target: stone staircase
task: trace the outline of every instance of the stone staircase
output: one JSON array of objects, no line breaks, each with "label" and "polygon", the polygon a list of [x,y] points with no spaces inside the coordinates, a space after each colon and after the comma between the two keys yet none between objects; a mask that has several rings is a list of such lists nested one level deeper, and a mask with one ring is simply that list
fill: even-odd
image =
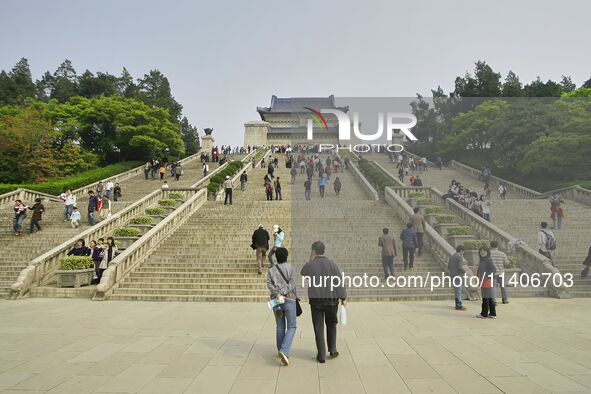
[{"label": "stone staircase", "polygon": [[[20,236],[15,236],[12,230],[13,206],[5,206],[0,213],[0,242],[3,246],[3,251],[0,255],[0,298],[6,298],[11,284],[15,281],[21,270],[27,266],[29,262],[44,253],[73,237],[88,227],[86,219],[87,205],[88,198],[82,198],[77,205],[81,213],[81,226],[77,229],[71,229],[69,222],[63,222],[63,203],[54,201],[44,202],[46,211],[41,222],[42,231],[29,236],[28,231],[32,211],[29,211],[28,215],[23,224],[24,233]],[[161,180],[145,179],[143,173],[120,183],[122,190],[122,198],[117,202],[113,202],[112,212],[115,213],[150,193],[161,186]],[[186,164],[183,168],[184,174],[177,183],[168,173],[165,178],[171,186],[188,187],[202,178],[201,164],[198,158]],[[217,166],[212,163],[209,171],[213,171]],[[25,202],[32,205],[31,201]],[[98,214],[94,217],[98,219]]]},{"label": "stone staircase", "polygon": [[[308,259],[311,242],[318,240],[325,242],[327,249],[326,255],[338,263],[345,274],[350,276],[367,274],[382,278],[381,252],[376,243],[383,227],[389,227],[397,238],[402,226],[386,203],[369,200],[360,183],[350,172],[338,173],[343,185],[340,198],[336,197],[332,187],[335,174],[331,176],[325,199],[320,199],[317,187],[313,186],[312,201],[305,201],[303,183],[306,176],[298,174],[295,185],[291,186],[289,172],[282,159],[275,175],[282,177],[283,201],[266,201],[262,181],[266,170],[256,168],[249,175],[249,184],[245,193],[235,189],[233,206],[225,206],[221,203],[209,201],[165,242],[128,277],[124,279],[109,298],[115,300],[188,301],[240,301],[263,302],[269,298],[264,275],[258,275],[254,252],[250,247],[252,233],[260,222],[269,230],[273,224],[279,224],[287,234],[284,244],[290,251],[290,260],[298,272]],[[397,289],[375,288],[350,289],[350,297],[363,300],[412,299],[453,299],[451,289],[439,289],[432,293],[426,287]],[[415,259],[415,267],[411,274],[426,277],[428,272],[433,274],[442,272],[439,264],[427,253]],[[401,256],[395,261],[397,273],[402,271]],[[300,289],[300,297],[305,298],[306,293]]]},{"label": "stone staircase", "polygon": [[[585,258],[591,243],[591,232],[588,227],[591,222],[591,207],[572,201],[566,201],[563,207],[566,215],[562,230],[553,230],[557,240],[557,249],[554,254],[555,265],[563,274],[572,273],[574,280],[574,285],[570,290],[571,295],[591,297],[591,279],[580,280],[581,263]],[[508,200],[501,200],[493,185],[491,215],[492,223],[517,238],[525,241],[528,245],[537,250],[537,235],[540,221],[545,221],[552,225],[549,208],[549,199],[527,199],[515,194],[508,194]],[[482,193],[483,185],[478,179],[453,169],[445,167],[441,170],[431,167],[427,171],[419,173],[425,187],[435,186],[443,192],[447,191],[449,184],[453,178]],[[389,161],[386,155],[376,154],[366,155],[366,159],[375,160],[388,169],[396,168]]]}]

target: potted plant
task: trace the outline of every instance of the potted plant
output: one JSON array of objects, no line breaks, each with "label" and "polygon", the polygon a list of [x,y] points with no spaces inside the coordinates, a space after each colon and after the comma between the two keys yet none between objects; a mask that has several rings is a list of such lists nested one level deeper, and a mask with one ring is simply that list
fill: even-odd
[{"label": "potted plant", "polygon": [[[475,236],[473,235],[469,226],[459,226],[454,221],[453,223],[449,221],[449,218],[441,218],[442,222],[438,222],[437,226],[439,232],[446,232],[447,239],[450,244],[455,248],[459,245],[465,244],[465,242],[475,239]],[[455,230],[451,233],[449,232],[449,228],[458,228]],[[449,216],[454,216],[452,215],[446,215]]]},{"label": "potted plant", "polygon": [[67,256],[60,259],[59,267],[56,271],[57,285],[59,287],[73,287],[78,288],[78,287],[91,284],[93,278],[94,268],[94,264],[92,260],[89,256]]},{"label": "potted plant", "polygon": [[162,221],[166,216],[166,212],[165,209],[158,207],[154,208],[147,208],[145,211],[146,215],[148,215],[151,217],[152,221],[151,223],[155,225]]},{"label": "potted plant", "polygon": [[146,233],[153,227],[152,222],[152,216],[142,215],[132,218],[130,226],[132,228],[136,228],[140,230],[142,236]]},{"label": "potted plant", "polygon": [[415,207],[416,205],[416,200],[419,199],[425,199],[425,193],[423,192],[409,192],[407,196],[408,202],[410,206]]},{"label": "potted plant", "polygon": [[174,206],[178,207],[184,203],[184,194],[181,192],[169,192],[167,195],[167,199],[171,199],[176,201],[176,205]]},{"label": "potted plant", "polygon": [[429,224],[433,225],[435,222],[435,217],[438,215],[443,214],[443,207],[435,205],[425,206],[424,211],[425,219]]},{"label": "potted plant", "polygon": [[464,256],[465,259],[472,263],[471,265],[478,265],[480,260],[479,256],[478,251],[481,247],[485,247],[489,248],[490,244],[488,240],[474,239],[472,240],[468,240],[463,243],[465,249]]},{"label": "potted plant", "polygon": [[509,280],[511,274],[516,273],[514,272],[518,273],[522,271],[520,267],[519,268],[518,258],[515,256],[508,256],[508,260],[505,264],[505,281]]},{"label": "potted plant", "polygon": [[177,202],[176,200],[172,199],[161,199],[157,201],[159,206],[167,211],[167,214],[170,214],[175,209]]},{"label": "potted plant", "polygon": [[437,230],[443,237],[450,236],[463,236],[472,234],[472,228],[469,226],[459,226],[452,224],[437,224]]},{"label": "potted plant", "polygon": [[132,227],[125,227],[121,228],[114,229],[114,235],[121,243],[120,249],[124,250],[127,248],[140,237],[141,233],[140,229]]}]

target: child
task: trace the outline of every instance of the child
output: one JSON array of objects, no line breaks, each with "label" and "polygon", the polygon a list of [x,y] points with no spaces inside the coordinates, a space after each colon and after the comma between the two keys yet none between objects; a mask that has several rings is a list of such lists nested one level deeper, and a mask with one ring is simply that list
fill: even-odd
[{"label": "child", "polygon": [[81,216],[79,211],[77,207],[75,205],[73,208],[72,214],[71,212],[70,219],[71,227],[74,228],[78,228],[80,225]]}]

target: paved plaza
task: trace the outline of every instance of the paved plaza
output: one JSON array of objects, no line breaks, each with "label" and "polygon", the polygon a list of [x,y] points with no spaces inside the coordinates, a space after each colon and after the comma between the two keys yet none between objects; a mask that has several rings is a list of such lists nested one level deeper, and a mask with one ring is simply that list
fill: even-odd
[{"label": "paved plaza", "polygon": [[120,302],[92,302],[84,300],[36,299],[0,302],[0,393],[109,393],[120,392],[161,393],[380,393],[427,392],[496,393],[591,392],[591,317],[587,299],[560,300],[546,298],[514,299],[510,305],[499,305],[497,320],[474,318],[481,304],[467,301],[468,311],[455,311],[449,302],[350,303],[348,307],[348,325],[339,329],[338,345],[340,356],[321,365],[315,362],[315,347],[308,306],[304,306],[288,367],[280,367],[275,358],[273,315],[264,304]]}]

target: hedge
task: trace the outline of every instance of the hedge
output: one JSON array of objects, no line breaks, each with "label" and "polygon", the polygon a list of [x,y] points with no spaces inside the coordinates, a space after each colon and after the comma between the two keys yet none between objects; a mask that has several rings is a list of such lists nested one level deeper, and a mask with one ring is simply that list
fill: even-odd
[{"label": "hedge", "polygon": [[416,202],[417,205],[422,205],[431,206],[435,205],[433,200],[432,200],[428,198],[420,198],[422,199],[417,199]]},{"label": "hedge", "polygon": [[395,184],[389,177],[385,175],[371,163],[364,159],[358,161],[359,168],[362,173],[368,180],[372,185],[377,186],[380,191],[383,191],[387,187],[391,186],[395,186]]},{"label": "hedge", "polygon": [[443,208],[440,206],[427,206],[425,209],[425,214],[438,214],[443,212]]},{"label": "hedge", "polygon": [[176,205],[176,200],[172,199],[160,199],[159,201],[158,199],[158,204],[162,206],[171,207],[175,207]]},{"label": "hedge", "polygon": [[453,226],[455,227],[451,227],[447,228],[447,235],[452,235],[450,236],[459,235],[470,235],[472,232],[472,228],[469,226]]},{"label": "hedge", "polygon": [[140,216],[139,216],[132,218],[131,223],[134,224],[144,225],[148,225],[152,223],[152,217],[148,216],[142,216],[144,215]]},{"label": "hedge", "polygon": [[421,199],[425,197],[425,193],[423,192],[412,192],[408,193],[408,198],[421,198]]},{"label": "hedge", "polygon": [[147,215],[156,215],[158,216],[163,215],[165,214],[165,210],[162,208],[147,208],[146,207],[145,212]]},{"label": "hedge", "polygon": [[125,227],[123,228],[118,228],[114,230],[114,236],[117,237],[139,237],[142,231],[138,228],[130,227]]},{"label": "hedge", "polygon": [[457,218],[453,215],[445,214],[440,214],[442,215],[437,215],[436,218],[437,223],[441,224],[454,223],[456,219]]},{"label": "hedge", "polygon": [[93,260],[88,256],[68,256],[60,259],[60,270],[80,270],[93,268],[94,266]]},{"label": "hedge", "polygon": [[59,178],[45,182],[36,184],[0,184],[0,194],[11,192],[19,188],[23,188],[57,196],[67,189],[74,190],[102,180],[107,179],[121,173],[140,166],[143,163],[139,161],[128,161],[109,165],[99,168],[82,172],[74,176],[63,178]]},{"label": "hedge", "polygon": [[507,268],[517,268],[518,266],[518,258],[514,256],[508,256],[508,261],[506,265]]},{"label": "hedge", "polygon": [[180,192],[169,192],[168,194],[168,198],[171,199],[180,200],[184,200],[184,194]]},{"label": "hedge", "polygon": [[242,161],[233,161],[228,164],[222,171],[211,178],[209,183],[207,187],[208,194],[216,194],[222,186],[225,179],[227,175],[231,178],[238,172],[241,170],[244,164]]},{"label": "hedge", "polygon": [[478,250],[482,247],[490,248],[490,245],[488,240],[468,240],[463,243],[464,248],[467,250]]}]

